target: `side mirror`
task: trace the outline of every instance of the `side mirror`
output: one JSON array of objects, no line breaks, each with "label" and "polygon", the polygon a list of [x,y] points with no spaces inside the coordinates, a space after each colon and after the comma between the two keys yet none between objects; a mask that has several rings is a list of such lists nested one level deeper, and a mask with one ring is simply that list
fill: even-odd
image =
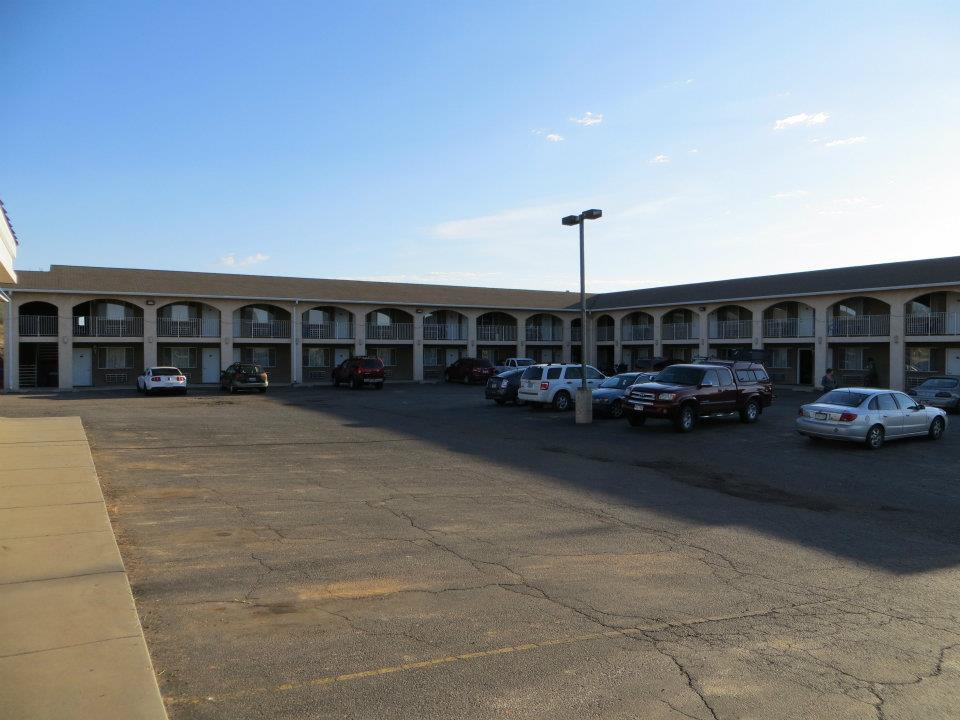
[{"label": "side mirror", "polygon": [[912,407],[912,411],[917,411],[924,410],[925,406],[922,404],[917,404]]}]

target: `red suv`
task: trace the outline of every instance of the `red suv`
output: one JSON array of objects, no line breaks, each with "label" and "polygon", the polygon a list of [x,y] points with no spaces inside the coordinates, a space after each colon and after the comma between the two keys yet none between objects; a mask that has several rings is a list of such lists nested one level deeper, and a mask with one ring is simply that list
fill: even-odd
[{"label": "red suv", "polygon": [[335,387],[347,382],[353,389],[359,389],[366,385],[371,385],[379,390],[383,388],[385,376],[383,361],[377,357],[350,357],[332,370],[332,383]]},{"label": "red suv", "polygon": [[446,368],[443,378],[448,382],[462,382],[466,384],[474,382],[485,382],[496,374],[496,369],[491,361],[485,358],[461,358]]}]

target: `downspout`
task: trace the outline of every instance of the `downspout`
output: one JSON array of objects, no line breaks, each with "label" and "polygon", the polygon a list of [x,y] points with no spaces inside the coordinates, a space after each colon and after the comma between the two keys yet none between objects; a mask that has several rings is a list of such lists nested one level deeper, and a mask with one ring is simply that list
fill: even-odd
[{"label": "downspout", "polygon": [[4,362],[3,375],[4,385],[9,393],[13,391],[12,365],[11,361],[13,350],[13,325],[14,317],[12,291],[8,294],[0,290],[0,299],[7,303],[7,316],[5,328]]}]

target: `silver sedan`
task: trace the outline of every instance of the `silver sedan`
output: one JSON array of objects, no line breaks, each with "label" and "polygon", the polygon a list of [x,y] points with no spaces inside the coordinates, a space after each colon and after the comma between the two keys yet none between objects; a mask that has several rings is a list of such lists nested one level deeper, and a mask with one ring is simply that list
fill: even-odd
[{"label": "silver sedan", "polygon": [[925,435],[935,440],[942,436],[947,426],[946,414],[942,409],[925,406],[902,392],[872,388],[844,388],[828,392],[813,403],[804,405],[800,409],[796,423],[798,432],[810,437],[864,442],[869,449],[879,449],[886,440]]}]

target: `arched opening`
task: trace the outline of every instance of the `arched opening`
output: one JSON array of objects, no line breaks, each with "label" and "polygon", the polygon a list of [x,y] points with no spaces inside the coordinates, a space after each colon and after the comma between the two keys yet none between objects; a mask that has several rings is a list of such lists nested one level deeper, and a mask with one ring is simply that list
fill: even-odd
[{"label": "arched opening", "polygon": [[468,336],[468,320],[466,316],[453,310],[435,310],[424,314],[423,319],[423,333],[425,341],[466,341]]},{"label": "arched opening", "polygon": [[613,319],[610,315],[602,315],[597,318],[595,323],[596,329],[596,342],[613,342],[615,335],[615,323]]},{"label": "arched opening", "polygon": [[517,321],[515,317],[502,312],[487,312],[477,318],[477,338],[479,342],[515,342],[517,338]]},{"label": "arched opening", "polygon": [[413,319],[410,314],[402,310],[394,308],[382,308],[366,313],[366,339],[371,340],[413,340]]},{"label": "arched opening", "polygon": [[73,309],[73,333],[75,337],[141,337],[143,333],[143,310],[138,306],[126,301],[111,299],[94,299],[77,304]]},{"label": "arched opening", "polygon": [[[268,304],[250,304],[237,309],[233,312],[234,338],[290,338],[290,313],[282,308]],[[240,361],[246,362],[248,360],[244,359]]]},{"label": "arched opening", "polygon": [[302,338],[307,339],[331,340],[346,339],[353,339],[355,335],[353,314],[345,309],[334,306],[316,306],[307,309],[302,314]]},{"label": "arched opening", "polygon": [[20,337],[49,337],[58,335],[58,307],[50,303],[39,301],[32,301],[20,305],[18,309],[18,326]]},{"label": "arched opening", "polygon": [[216,308],[201,302],[178,301],[158,308],[157,313],[157,337],[186,337],[190,338],[203,337],[216,338],[220,336],[220,311]]},{"label": "arched opening", "polygon": [[946,291],[941,291],[921,295],[907,302],[904,307],[905,323],[905,334],[914,336],[921,335],[960,335],[960,292]]},{"label": "arched opening", "polygon": [[527,341],[538,342],[562,342],[563,338],[563,322],[561,318],[555,315],[546,313],[542,313],[531,316],[526,320],[525,327],[525,336]]},{"label": "arched opening", "polygon": [[663,340],[682,340],[699,339],[699,330],[697,320],[693,312],[685,308],[679,308],[668,311],[661,319],[661,334]]},{"label": "arched opening", "polygon": [[814,308],[804,303],[795,301],[784,301],[768,307],[763,314],[763,337],[771,338],[813,337],[815,328],[815,312]]},{"label": "arched opening", "polygon": [[623,342],[649,341],[653,341],[653,335],[654,321],[652,316],[646,312],[636,311],[625,316],[621,322],[621,337]]},{"label": "arched opening", "polygon": [[716,309],[708,315],[708,339],[752,339],[753,321],[753,314],[749,309],[736,305],[727,305]]},{"label": "arched opening", "polygon": [[858,296],[842,300],[831,306],[828,334],[833,337],[850,337],[883,336],[889,335],[890,305],[875,298],[864,296]]}]

